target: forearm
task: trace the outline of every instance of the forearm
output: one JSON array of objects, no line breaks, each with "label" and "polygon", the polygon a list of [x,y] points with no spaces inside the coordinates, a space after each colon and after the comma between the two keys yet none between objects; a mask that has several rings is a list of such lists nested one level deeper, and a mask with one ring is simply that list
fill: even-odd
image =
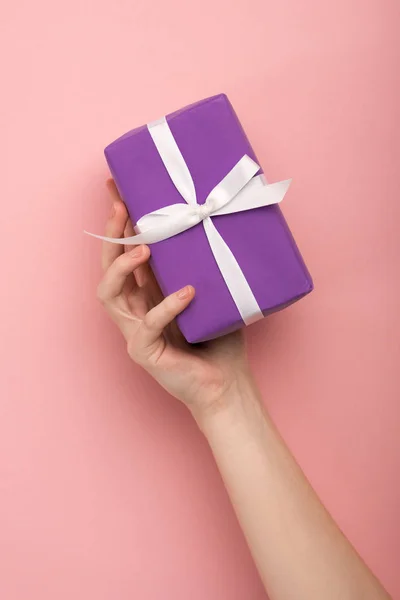
[{"label": "forearm", "polygon": [[224,407],[198,419],[199,424],[208,440],[261,577],[272,600],[336,600],[340,598],[344,600],[373,600],[390,598],[343,535],[322,505],[259,402],[255,389],[251,384],[243,383],[233,394]]}]

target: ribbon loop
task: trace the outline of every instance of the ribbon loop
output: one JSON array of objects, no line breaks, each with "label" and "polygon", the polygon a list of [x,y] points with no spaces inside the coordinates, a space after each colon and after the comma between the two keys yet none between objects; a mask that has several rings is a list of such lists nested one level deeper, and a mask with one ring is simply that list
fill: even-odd
[{"label": "ribbon loop", "polygon": [[259,165],[248,156],[244,155],[231,170],[211,191],[207,197],[206,202],[212,202],[216,210],[220,209],[229,204],[232,200],[250,181],[253,177],[260,169]]}]

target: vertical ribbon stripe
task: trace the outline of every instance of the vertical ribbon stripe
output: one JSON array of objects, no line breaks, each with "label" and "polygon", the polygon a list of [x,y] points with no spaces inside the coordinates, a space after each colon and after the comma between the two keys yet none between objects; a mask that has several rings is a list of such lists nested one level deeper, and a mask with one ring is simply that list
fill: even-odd
[{"label": "vertical ribbon stripe", "polygon": [[[249,182],[260,168],[256,163],[246,156],[238,164],[210,193],[205,204],[209,203],[209,211],[203,213],[203,225],[211,249],[218,267],[242,319],[246,325],[263,318],[263,314],[239,264],[230,249],[217,230],[208,214],[212,214],[212,208],[222,208]],[[165,118],[149,124],[148,129],[159,154],[175,186],[186,202],[190,205],[197,203],[194,182],[182,154]]]}]

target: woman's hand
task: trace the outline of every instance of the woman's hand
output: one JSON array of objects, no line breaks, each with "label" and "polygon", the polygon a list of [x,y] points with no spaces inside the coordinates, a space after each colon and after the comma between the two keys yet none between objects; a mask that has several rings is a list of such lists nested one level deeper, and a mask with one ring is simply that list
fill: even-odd
[{"label": "woman's hand", "polygon": [[[175,317],[187,307],[195,296],[195,289],[189,285],[166,298],[163,297],[148,264],[150,250],[148,246],[125,247],[104,242],[102,252],[103,278],[98,287],[98,297],[125,337],[129,356],[144,368],[170,393],[186,404],[196,417],[223,405],[233,392],[248,385],[250,377],[242,333],[240,332],[195,347],[188,344],[176,326]],[[128,216],[126,208],[119,196],[114,181],[110,180],[107,184],[113,199],[112,213],[107,223],[106,237],[119,237],[133,235],[133,228]]]},{"label": "woman's hand", "polygon": [[[388,595],[351,546],[323,507],[264,410],[250,376],[241,334],[230,335],[197,347],[190,347],[178,332],[174,319],[193,299],[195,291],[190,285],[163,299],[148,266],[150,250],[145,246],[124,249],[119,245],[104,243],[102,257],[104,276],[98,288],[98,296],[125,336],[130,356],[147,370],[165,389],[185,403],[191,410],[209,443],[269,597],[275,600],[334,600],[338,598],[372,600],[390,600]],[[113,212],[107,224],[107,237],[132,236],[132,228],[124,205],[118,196],[114,184],[110,181],[109,186],[113,196]]]}]

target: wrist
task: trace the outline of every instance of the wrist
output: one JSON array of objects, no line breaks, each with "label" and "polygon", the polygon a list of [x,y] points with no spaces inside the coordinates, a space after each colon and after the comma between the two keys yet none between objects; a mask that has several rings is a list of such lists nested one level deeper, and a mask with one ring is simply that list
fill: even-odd
[{"label": "wrist", "polygon": [[266,416],[261,400],[258,388],[251,374],[245,373],[239,375],[219,394],[210,402],[203,402],[198,406],[193,407],[191,411],[200,429],[207,438],[211,436],[216,429],[227,426],[235,427],[249,418],[253,419]]}]

